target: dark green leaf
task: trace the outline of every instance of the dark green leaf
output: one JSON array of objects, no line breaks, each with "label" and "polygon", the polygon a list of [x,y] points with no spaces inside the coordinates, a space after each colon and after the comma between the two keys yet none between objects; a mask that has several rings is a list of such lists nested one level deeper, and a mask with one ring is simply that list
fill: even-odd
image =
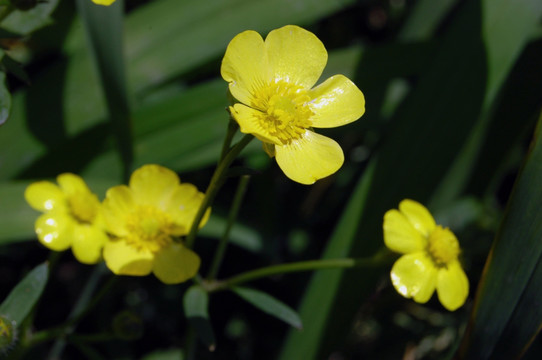
[{"label": "dark green leaf", "polygon": [[14,288],[0,306],[0,313],[8,318],[18,324],[22,323],[39,299],[48,280],[48,263],[43,263],[35,268],[20,282]]},{"label": "dark green leaf", "polygon": [[231,290],[243,299],[262,311],[283,321],[297,329],[301,330],[303,326],[301,319],[297,313],[291,308],[285,304],[266,293],[256,290],[244,287],[235,287]]},{"label": "dark green leaf", "polygon": [[4,124],[10,116],[11,108],[11,94],[7,88],[6,79],[6,73],[0,70],[0,125]]},{"label": "dark green leaf", "polygon": [[540,209],[542,205],[542,134],[542,117],[525,165],[518,178],[507,206],[506,214],[493,244],[477,294],[473,313],[461,353],[463,359],[513,359],[518,358],[539,332],[542,325],[542,309],[539,304],[542,293],[542,241],[542,213]]},{"label": "dark green leaf", "polygon": [[163,350],[155,351],[143,357],[141,360],[182,360],[184,359],[184,355],[182,350],[180,349],[171,349],[167,350]]},{"label": "dark green leaf", "polygon": [[45,2],[40,2],[33,8],[27,11],[19,10],[13,11],[2,23],[2,28],[3,28],[11,32],[23,35],[28,35],[40,28],[52,24],[52,20],[50,16],[58,4],[59,0],[48,0]]},{"label": "dark green leaf", "polygon": [[208,310],[208,296],[207,292],[197,285],[192,285],[187,291],[184,296],[183,301],[185,315],[196,332],[203,344],[208,347],[210,351],[213,351],[215,347],[215,336],[209,319]]},{"label": "dark green leaf", "polygon": [[78,0],[77,4],[83,20],[100,77],[108,108],[109,116],[124,166],[124,179],[128,180],[133,158],[132,128],[127,89],[126,85],[122,36],[123,32],[123,0],[118,0],[110,6],[98,6],[87,0]]}]

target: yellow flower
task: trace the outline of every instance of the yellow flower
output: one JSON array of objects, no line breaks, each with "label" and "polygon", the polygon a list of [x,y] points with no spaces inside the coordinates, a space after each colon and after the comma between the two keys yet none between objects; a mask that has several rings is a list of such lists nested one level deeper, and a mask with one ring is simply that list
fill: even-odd
[{"label": "yellow flower", "polygon": [[[143,276],[153,272],[158,279],[167,284],[180,283],[194,276],[199,269],[200,259],[196,254],[174,239],[187,234],[204,196],[191,184],[181,184],[176,173],[159,165],[146,165],[133,172],[128,186],[123,185],[114,187],[108,190],[103,204],[104,214],[108,230],[114,237],[104,246],[104,259],[109,269],[119,275]],[[205,216],[202,225],[207,220]]]},{"label": "yellow flower", "polygon": [[101,258],[101,250],[107,240],[107,236],[104,230],[104,224],[101,212],[101,205],[96,195],[91,192],[82,178],[77,175],[65,172],[57,177],[58,185],[48,181],[41,181],[29,185],[24,194],[26,201],[35,209],[44,213],[35,221],[35,230],[40,242],[51,250],[62,251],[71,247],[74,254],[78,261],[87,264],[97,263]]},{"label": "yellow flower", "polygon": [[92,0],[93,3],[100,5],[108,6],[115,2],[117,0]]},{"label": "yellow flower", "polygon": [[364,96],[354,83],[342,75],[335,75],[313,88],[320,76],[327,62],[327,52],[323,44],[314,34],[297,26],[289,25],[270,32],[265,41],[256,31],[245,31],[234,37],[228,46],[221,67],[221,76],[228,82],[231,94],[240,102],[230,107],[230,112],[239,125],[241,132],[253,135],[263,142],[264,150],[271,156],[275,156],[279,166],[289,178],[303,184],[310,184],[337,171],[343,165],[344,157],[341,147],[333,140],[314,132],[312,128],[331,128],[347,124],[356,120],[363,115],[365,108]]},{"label": "yellow flower", "polygon": [[446,309],[453,311],[463,305],[466,300],[469,290],[469,283],[458,259],[460,249],[458,241],[454,234],[448,229],[436,224],[434,219],[428,210],[421,204],[412,200],[406,199],[399,204],[399,210],[393,209],[385,213],[383,227],[385,245],[393,251],[405,254],[396,261],[391,270],[391,280],[396,290],[405,297],[412,298],[419,303],[424,303],[428,301],[436,289],[440,301]]}]

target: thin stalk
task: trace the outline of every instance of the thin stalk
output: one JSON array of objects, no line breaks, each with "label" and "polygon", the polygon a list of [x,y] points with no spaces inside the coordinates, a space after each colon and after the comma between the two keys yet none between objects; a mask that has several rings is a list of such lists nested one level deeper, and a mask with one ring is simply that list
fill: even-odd
[{"label": "thin stalk", "polygon": [[59,358],[66,344],[65,336],[70,334],[74,331],[77,324],[81,319],[91,311],[112,286],[117,277],[115,276],[111,277],[96,295],[92,299],[92,295],[98,285],[101,276],[103,275],[105,267],[102,263],[101,266],[97,266],[87,282],[78,300],[65,323],[55,328],[44,330],[35,334],[31,340],[30,345],[34,345],[37,343],[55,338],[57,339],[50,352],[48,358],[54,359]]},{"label": "thin stalk", "polygon": [[296,272],[317,270],[326,269],[349,268],[358,267],[371,267],[383,265],[389,263],[389,253],[386,251],[381,251],[369,258],[362,258],[354,259],[350,258],[332,259],[313,260],[275,265],[249,271],[232,277],[228,279],[217,281],[209,281],[204,283],[204,287],[210,292],[225,290],[244,283],[273,275]]},{"label": "thin stalk", "polygon": [[230,116],[230,120],[229,120],[227,132],[224,141],[220,157],[219,162],[222,161],[227,154],[231,147],[231,143],[236,132],[238,128],[238,124]]},{"label": "thin stalk", "polygon": [[218,191],[222,185],[225,179],[226,171],[244,147],[253,139],[253,135],[247,134],[235,145],[219,163],[212,177],[209,185],[206,191],[205,196],[199,208],[186,239],[186,246],[192,249],[199,226],[204,215],[214,199]]},{"label": "thin stalk", "polygon": [[231,229],[236,220],[239,210],[241,204],[243,200],[250,177],[244,174],[239,180],[239,181],[230,211],[228,216],[227,223],[224,233],[220,240],[219,244],[217,248],[208,274],[207,279],[211,280],[215,278],[217,274],[221,264],[224,257],[227,246]]}]

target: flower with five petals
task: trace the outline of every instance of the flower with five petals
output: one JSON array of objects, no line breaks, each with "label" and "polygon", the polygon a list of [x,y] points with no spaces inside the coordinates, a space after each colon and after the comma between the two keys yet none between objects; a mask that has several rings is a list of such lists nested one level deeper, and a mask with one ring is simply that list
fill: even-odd
[{"label": "flower with five petals", "polygon": [[[192,251],[184,246],[179,238],[187,234],[189,230],[204,196],[193,184],[181,183],[176,173],[160,165],[146,165],[133,172],[128,186],[122,185],[108,189],[103,205],[103,210],[108,232],[113,236],[104,246],[103,254],[107,267],[117,275],[144,276],[153,273],[158,279],[167,284],[180,283],[196,275],[200,264],[200,258]],[[202,227],[208,216],[202,220]]]},{"label": "flower with five petals", "polygon": [[385,245],[393,251],[404,254],[394,264],[391,271],[391,278],[393,285],[398,292],[405,297],[412,298],[419,303],[426,303],[436,289],[440,303],[447,309],[453,311],[463,305],[468,295],[469,289],[469,282],[458,258],[460,251],[458,240],[449,229],[436,224],[434,218],[424,206],[412,200],[406,199],[399,204],[399,210],[393,209],[386,212],[383,225]]},{"label": "flower with five petals", "polygon": [[108,238],[104,229],[105,225],[101,213],[101,205],[96,195],[92,193],[82,178],[77,175],[65,172],[57,177],[58,185],[48,181],[42,181],[30,184],[25,191],[25,198],[32,208],[45,213],[35,221],[35,230],[40,242],[51,250],[62,251],[71,247],[74,255],[79,262],[87,264],[93,264],[101,260],[101,250]]},{"label": "flower with five petals", "polygon": [[270,32],[265,40],[255,31],[245,31],[234,37],[229,44],[222,62],[221,75],[229,84],[229,91],[238,102],[230,107],[230,112],[239,125],[241,132],[253,135],[263,142],[264,150],[271,156],[275,156],[279,166],[290,179],[303,184],[310,184],[335,172],[341,167],[344,161],[344,156],[341,148],[334,140],[316,133],[312,128],[331,128],[347,124],[356,120],[362,116],[365,110],[365,101],[362,93],[355,84],[343,75],[334,75],[314,88],[327,62],[327,52],[323,44],[314,34],[297,26],[289,25]]}]

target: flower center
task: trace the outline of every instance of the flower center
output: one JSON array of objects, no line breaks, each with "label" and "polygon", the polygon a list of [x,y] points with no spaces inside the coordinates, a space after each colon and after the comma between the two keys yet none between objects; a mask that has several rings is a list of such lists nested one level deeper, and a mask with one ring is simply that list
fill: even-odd
[{"label": "flower center", "polygon": [[254,92],[254,99],[252,106],[261,111],[260,122],[260,126],[272,136],[276,138],[284,144],[301,137],[305,130],[311,126],[310,118],[313,114],[308,105],[310,98],[306,90],[299,86],[280,80],[272,83]]},{"label": "flower center", "polygon": [[458,241],[454,234],[447,228],[444,228],[439,225],[430,233],[428,240],[428,245],[427,250],[437,267],[441,267],[445,266],[450,262],[458,257],[460,250]]},{"label": "flower center", "polygon": [[139,250],[147,250],[155,253],[172,242],[171,234],[172,224],[170,217],[164,212],[153,206],[139,206],[126,218],[126,227],[129,232],[125,239],[128,244]]},{"label": "flower center", "polygon": [[68,206],[71,214],[79,223],[88,224],[93,222],[97,214],[99,207],[99,203],[98,199],[96,195],[88,192],[78,192],[68,197]]}]

